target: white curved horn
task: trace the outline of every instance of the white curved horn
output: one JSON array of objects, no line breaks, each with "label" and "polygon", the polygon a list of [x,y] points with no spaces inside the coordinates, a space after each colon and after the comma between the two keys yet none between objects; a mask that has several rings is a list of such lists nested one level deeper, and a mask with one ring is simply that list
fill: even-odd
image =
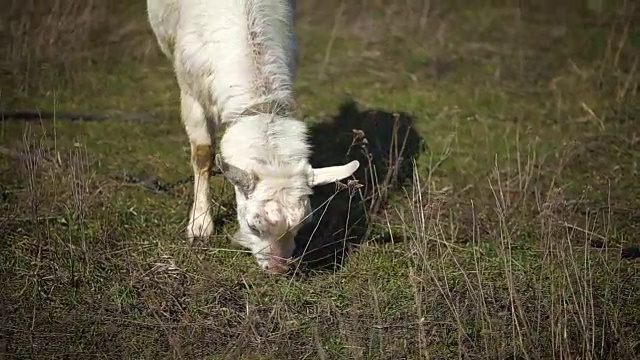
[{"label": "white curved horn", "polygon": [[327,167],[315,169],[312,169],[312,175],[309,183],[311,187],[319,186],[337,181],[346,178],[350,176],[358,169],[359,165],[359,161],[355,160],[349,163],[344,165]]}]

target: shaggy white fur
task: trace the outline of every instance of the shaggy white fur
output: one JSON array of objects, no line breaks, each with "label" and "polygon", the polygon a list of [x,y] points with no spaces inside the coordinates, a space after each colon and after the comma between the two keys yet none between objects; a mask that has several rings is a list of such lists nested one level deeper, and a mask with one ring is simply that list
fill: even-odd
[{"label": "shaggy white fur", "polygon": [[233,239],[252,250],[260,266],[266,270],[279,272],[286,269],[284,259],[290,257],[295,247],[293,239],[301,224],[310,214],[309,197],[312,188],[348,177],[360,166],[357,160],[342,166],[314,169],[307,163],[310,153],[306,125],[289,115],[294,102],[292,91],[296,68],[297,47],[294,31],[294,4],[292,0],[147,0],[149,21],[162,51],[172,61],[181,93],[181,117],[191,144],[194,175],[194,200],[187,234],[190,239],[209,236],[212,232],[208,181],[214,145],[212,140],[219,124],[227,127],[221,141],[221,156],[215,155],[216,164],[235,188],[239,229]]}]

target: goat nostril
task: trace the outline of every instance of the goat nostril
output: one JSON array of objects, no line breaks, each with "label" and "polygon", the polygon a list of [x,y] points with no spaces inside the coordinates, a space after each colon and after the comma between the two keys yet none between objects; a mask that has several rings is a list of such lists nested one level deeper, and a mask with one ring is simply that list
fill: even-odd
[{"label": "goat nostril", "polygon": [[288,267],[286,264],[286,262],[280,259],[271,259],[263,265],[263,269],[268,272],[271,273],[275,273],[280,274],[285,272],[288,271]]}]

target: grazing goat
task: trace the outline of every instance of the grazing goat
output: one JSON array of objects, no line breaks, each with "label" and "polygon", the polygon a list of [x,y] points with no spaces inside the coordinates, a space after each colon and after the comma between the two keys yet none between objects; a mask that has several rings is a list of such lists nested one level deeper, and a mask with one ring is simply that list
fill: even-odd
[{"label": "grazing goat", "polygon": [[[172,62],[181,93],[181,116],[191,147],[191,161],[194,173],[194,198],[187,231],[188,239],[209,237],[213,229],[210,207],[209,179],[212,159],[235,189],[239,230],[233,236],[234,241],[251,250],[261,268],[270,272],[284,272],[287,268],[286,264],[295,247],[294,238],[303,222],[311,216],[309,197],[313,187],[341,180],[353,174],[360,165],[356,160],[341,166],[313,169],[309,163],[310,147],[307,141],[307,126],[290,115],[293,104],[292,86],[295,78],[297,49],[293,26],[295,5],[292,0],[147,0],[149,21],[161,50]],[[214,155],[214,133],[221,124],[227,127],[220,144],[221,154]]]}]

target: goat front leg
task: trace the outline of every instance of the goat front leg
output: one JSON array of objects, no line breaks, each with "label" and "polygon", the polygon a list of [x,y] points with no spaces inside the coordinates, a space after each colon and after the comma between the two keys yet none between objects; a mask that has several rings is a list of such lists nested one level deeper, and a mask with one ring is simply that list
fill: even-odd
[{"label": "goat front leg", "polygon": [[213,233],[213,225],[210,207],[210,187],[209,182],[214,154],[214,149],[211,132],[207,124],[206,118],[203,107],[190,95],[183,91],[181,93],[181,114],[183,123],[191,145],[191,162],[194,174],[194,197],[187,229],[187,237],[190,242],[195,238],[207,238]]}]

